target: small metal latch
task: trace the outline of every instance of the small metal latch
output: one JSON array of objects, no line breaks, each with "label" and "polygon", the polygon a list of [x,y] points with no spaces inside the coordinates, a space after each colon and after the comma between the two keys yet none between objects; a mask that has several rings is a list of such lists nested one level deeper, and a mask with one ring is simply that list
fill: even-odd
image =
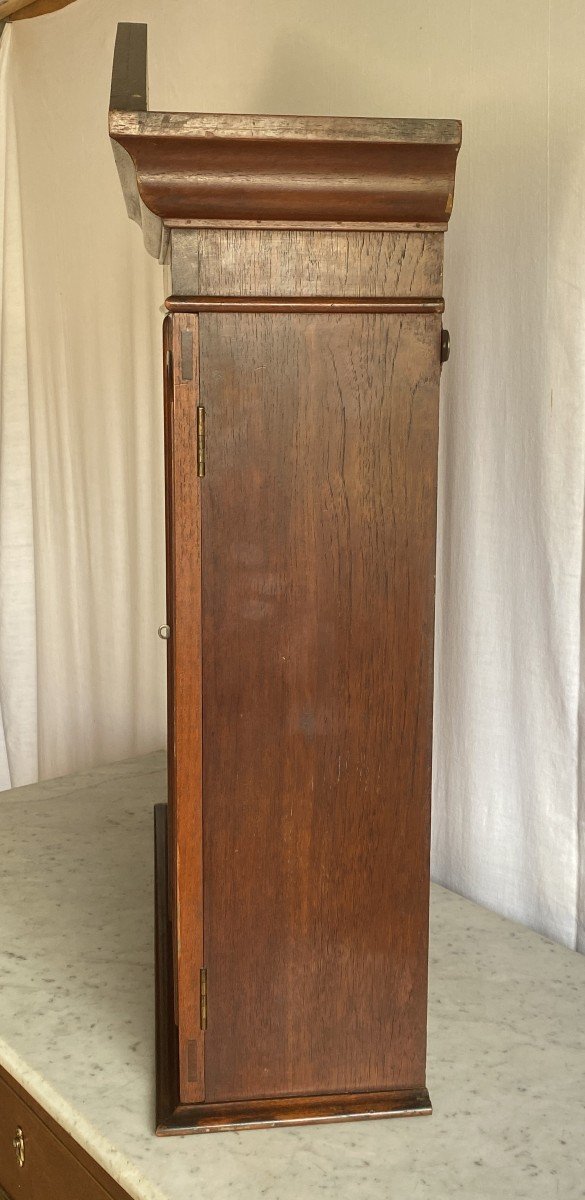
[{"label": "small metal latch", "polygon": [[198,404],[197,409],[197,476],[201,478],[205,476],[206,457],[205,448],[205,407]]},{"label": "small metal latch", "polygon": [[448,361],[450,354],[450,335],[448,329],[442,329],[441,335],[440,360],[442,364]]},{"label": "small metal latch", "polygon": [[170,639],[171,634],[171,630],[169,624],[162,624],[158,629],[158,635],[162,640],[166,640]]},{"label": "small metal latch", "polygon": [[13,1147],[15,1151],[18,1164],[20,1168],[24,1167],[25,1159],[25,1141],[23,1132],[21,1128],[17,1127],[13,1141]]},{"label": "small metal latch", "polygon": [[207,969],[204,967],[200,969],[200,1027],[203,1031],[207,1029]]}]

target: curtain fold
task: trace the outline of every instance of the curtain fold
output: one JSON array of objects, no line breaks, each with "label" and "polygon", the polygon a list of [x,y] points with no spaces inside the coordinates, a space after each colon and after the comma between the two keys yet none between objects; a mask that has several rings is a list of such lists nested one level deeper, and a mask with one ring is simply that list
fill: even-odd
[{"label": "curtain fold", "polygon": [[0,42],[0,344],[0,790],[34,781],[38,778],[36,628],[32,479],[24,281],[23,242],[20,185],[12,83],[12,26],[5,26]]},{"label": "curtain fold", "polygon": [[585,42],[584,8],[573,0],[533,4],[528,33],[524,6],[471,6],[462,160],[454,212],[459,244],[447,243],[447,314],[454,331],[454,354],[444,377],[437,606],[437,670],[433,863],[438,880],[573,947],[583,944],[583,908],[579,914],[579,879],[583,877],[583,779],[579,777],[579,712],[584,499],[585,397],[584,255],[585,251],[585,117],[582,76]]},{"label": "curtain fold", "polygon": [[107,131],[107,113],[116,5],[81,1],[58,12],[13,26],[12,88],[19,154],[22,212],[35,543],[39,775],[45,779],[151,750],[165,742],[165,648],[156,633],[165,616],[164,518],[161,376],[162,271],[145,253],[139,230],[127,220]]}]

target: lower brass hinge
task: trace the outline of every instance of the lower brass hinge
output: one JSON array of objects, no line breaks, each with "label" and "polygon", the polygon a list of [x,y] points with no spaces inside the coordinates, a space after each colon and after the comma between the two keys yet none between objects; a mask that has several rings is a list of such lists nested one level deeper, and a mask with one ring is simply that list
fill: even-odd
[{"label": "lower brass hinge", "polygon": [[204,406],[198,405],[197,408],[197,475],[200,479],[205,476],[205,410]]},{"label": "lower brass hinge", "polygon": [[200,969],[200,1026],[202,1030],[207,1030],[207,969],[204,967]]}]

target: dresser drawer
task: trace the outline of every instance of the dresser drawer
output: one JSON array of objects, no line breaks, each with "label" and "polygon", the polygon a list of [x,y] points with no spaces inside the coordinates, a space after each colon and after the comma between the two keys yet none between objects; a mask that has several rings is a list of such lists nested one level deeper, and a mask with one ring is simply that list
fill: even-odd
[{"label": "dresser drawer", "polygon": [[47,1116],[51,1129],[34,1101],[29,1102],[0,1074],[0,1198],[4,1190],[9,1200],[118,1200],[124,1194],[114,1182],[110,1191],[105,1173],[95,1164],[96,1172],[107,1182],[102,1186],[92,1171],[92,1160],[63,1130],[63,1137],[71,1144],[67,1146],[58,1133],[58,1126]]}]

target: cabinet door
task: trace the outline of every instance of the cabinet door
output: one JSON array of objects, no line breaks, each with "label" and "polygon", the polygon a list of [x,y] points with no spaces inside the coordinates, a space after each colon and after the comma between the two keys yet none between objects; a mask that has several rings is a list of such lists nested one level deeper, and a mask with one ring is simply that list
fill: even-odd
[{"label": "cabinet door", "polygon": [[201,487],[202,716],[204,935],[208,1012],[205,1052],[205,1101],[422,1086],[425,1073],[425,1050],[436,498],[440,318],[433,314],[200,314],[200,394],[206,409],[206,474]]}]

